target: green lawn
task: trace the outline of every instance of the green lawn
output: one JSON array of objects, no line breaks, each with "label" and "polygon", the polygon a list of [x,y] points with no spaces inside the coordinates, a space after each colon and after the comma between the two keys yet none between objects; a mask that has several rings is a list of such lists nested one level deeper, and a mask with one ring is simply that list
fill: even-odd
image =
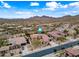
[{"label": "green lawn", "polygon": [[36,48],[42,45],[42,42],[39,40],[35,40],[33,41],[32,42],[32,46]]}]

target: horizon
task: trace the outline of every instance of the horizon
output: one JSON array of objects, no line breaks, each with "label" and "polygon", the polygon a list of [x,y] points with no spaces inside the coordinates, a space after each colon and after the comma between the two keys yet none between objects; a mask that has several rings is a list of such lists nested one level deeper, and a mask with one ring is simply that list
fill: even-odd
[{"label": "horizon", "polygon": [[79,16],[79,15],[73,15],[75,16],[69,15],[67,15],[59,17],[55,17],[43,15],[44,16],[35,16],[27,18],[0,18],[1,19],[28,19],[36,17],[40,18],[39,17],[41,18],[45,16],[45,17],[56,18],[56,19],[68,16],[72,17],[77,16]]},{"label": "horizon", "polygon": [[24,18],[24,19],[36,16],[39,16],[40,17],[44,15],[46,16],[58,18],[58,17],[62,17],[67,15],[76,16],[74,15],[79,15],[79,1],[0,1],[0,18],[6,18],[10,19],[13,18]]}]

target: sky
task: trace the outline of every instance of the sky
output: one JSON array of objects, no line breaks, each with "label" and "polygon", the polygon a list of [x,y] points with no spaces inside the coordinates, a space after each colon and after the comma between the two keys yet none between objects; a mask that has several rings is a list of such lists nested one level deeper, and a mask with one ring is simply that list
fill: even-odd
[{"label": "sky", "polygon": [[79,1],[0,1],[0,18],[28,18],[36,16],[43,16],[44,15],[52,17],[60,17],[68,15],[74,16],[75,15],[79,15]]}]

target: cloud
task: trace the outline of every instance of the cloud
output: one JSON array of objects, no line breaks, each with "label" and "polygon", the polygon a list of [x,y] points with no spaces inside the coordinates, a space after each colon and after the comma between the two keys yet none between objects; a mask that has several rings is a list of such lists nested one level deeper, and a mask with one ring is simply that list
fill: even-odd
[{"label": "cloud", "polygon": [[58,3],[56,2],[50,2],[46,3],[46,6],[49,7],[57,8],[58,7]]},{"label": "cloud", "polygon": [[35,2],[31,2],[31,5],[29,6],[39,6],[39,3]]},{"label": "cloud", "polygon": [[74,6],[79,7],[79,2],[72,2],[74,3],[70,3],[69,6]]},{"label": "cloud", "polygon": [[54,9],[58,8],[58,3],[56,2],[47,2],[46,5],[47,8],[42,9],[45,10],[56,10]]},{"label": "cloud", "polygon": [[64,5],[60,4],[59,7],[62,8],[68,8],[69,6],[68,5]]},{"label": "cloud", "polygon": [[79,11],[72,11],[72,13],[77,13]]},{"label": "cloud", "polygon": [[25,11],[16,11],[15,14],[17,14],[19,17],[19,15],[24,16],[28,16],[26,18],[35,16],[35,14],[31,12],[27,11],[29,12]]},{"label": "cloud", "polygon": [[67,8],[72,6],[75,7],[79,7],[79,2],[75,2],[67,4],[63,4],[55,2],[47,2],[46,4],[47,8],[45,9],[54,10],[58,8]]},{"label": "cloud", "polygon": [[44,10],[49,10],[53,11],[59,8],[68,8],[68,5],[64,5],[60,3],[54,2],[47,2],[46,4],[46,8],[41,9]]},{"label": "cloud", "polygon": [[68,5],[64,5],[63,8],[68,8]]},{"label": "cloud", "polygon": [[22,11],[17,11],[14,13],[19,14],[34,14],[32,12],[28,12]]},{"label": "cloud", "polygon": [[34,10],[34,12],[40,12],[42,10]]},{"label": "cloud", "polygon": [[11,7],[8,3],[1,1],[2,6],[1,7],[7,8],[11,8]]},{"label": "cloud", "polygon": [[63,15],[73,15],[78,13],[79,11],[77,10],[73,10],[71,11],[65,12],[67,11],[63,12]]}]

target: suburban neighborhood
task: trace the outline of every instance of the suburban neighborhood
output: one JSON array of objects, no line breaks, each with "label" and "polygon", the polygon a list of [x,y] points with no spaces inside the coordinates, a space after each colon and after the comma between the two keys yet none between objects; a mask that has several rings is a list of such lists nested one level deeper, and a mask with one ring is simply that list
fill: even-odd
[{"label": "suburban neighborhood", "polygon": [[0,3],[0,57],[79,57],[79,1],[3,1],[1,0]]},{"label": "suburban neighborhood", "polygon": [[[79,26],[78,24],[68,23],[63,23],[62,25],[61,21],[58,25],[58,23],[56,24],[57,23],[52,24],[54,23],[46,24],[42,24],[32,25],[34,24],[30,25],[26,25],[28,26],[22,25],[18,25],[14,23],[15,24],[5,23],[1,24],[0,27],[0,56],[8,56],[6,57],[13,56],[22,56],[26,55],[35,51],[40,51],[38,50],[45,49],[47,46],[47,48],[52,47],[58,46],[64,44],[68,43],[69,42],[73,42],[79,40]],[[63,53],[63,56],[79,56],[78,50],[79,51],[77,48],[73,48],[76,46],[72,46],[69,48],[62,48],[65,49],[60,52],[59,53],[55,51],[54,55],[53,53],[52,56],[60,53],[59,57],[60,55],[61,57]],[[78,45],[77,46],[78,48]]]}]

